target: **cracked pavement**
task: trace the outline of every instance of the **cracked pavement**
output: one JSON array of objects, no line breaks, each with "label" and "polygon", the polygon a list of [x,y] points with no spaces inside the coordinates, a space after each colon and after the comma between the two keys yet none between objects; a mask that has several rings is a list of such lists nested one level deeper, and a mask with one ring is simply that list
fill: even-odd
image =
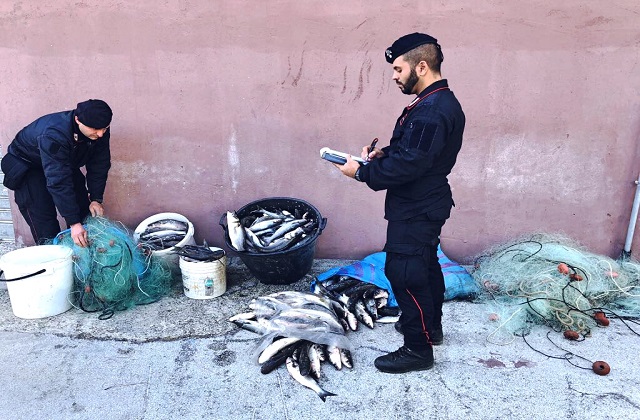
[{"label": "cracked pavement", "polygon": [[[266,285],[257,281],[237,258],[231,257],[227,269],[227,292],[220,297],[197,301],[184,296],[178,283],[172,294],[155,303],[116,313],[110,320],[98,320],[98,315],[74,309],[51,318],[27,320],[13,316],[7,291],[0,288],[0,385],[4,391],[0,403],[0,419],[46,418],[51,419],[320,419],[422,418],[453,419],[621,419],[640,418],[640,337],[616,319],[606,328],[598,328],[584,342],[570,342],[545,327],[535,327],[525,341],[518,337],[500,342],[493,334],[497,323],[489,321],[490,307],[481,303],[450,301],[445,303],[443,324],[446,343],[435,348],[436,365],[432,370],[398,375],[383,374],[375,369],[372,360],[386,352],[396,350],[403,342],[391,324],[376,324],[374,330],[361,326],[358,331],[346,333],[353,345],[354,368],[338,370],[323,362],[320,386],[336,394],[323,402],[316,394],[293,380],[284,367],[262,376],[252,352],[260,336],[241,329],[227,321],[230,316],[246,311],[252,298],[283,290],[307,291],[313,275],[353,262],[344,260],[315,260],[310,274],[290,285]],[[612,367],[609,376],[599,376],[588,367],[595,360],[604,360]],[[577,355],[568,361],[563,358],[567,350]]]}]

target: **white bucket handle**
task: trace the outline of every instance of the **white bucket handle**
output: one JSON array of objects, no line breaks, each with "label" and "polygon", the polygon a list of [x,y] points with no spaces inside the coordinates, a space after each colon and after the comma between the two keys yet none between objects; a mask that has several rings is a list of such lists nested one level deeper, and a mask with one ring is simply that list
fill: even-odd
[{"label": "white bucket handle", "polygon": [[[24,279],[38,275],[43,273],[47,270],[43,268],[44,269],[39,270],[36,272],[16,278],[12,279],[0,279],[0,281],[9,282],[16,281]],[[4,271],[0,269],[0,276],[4,275]]]}]

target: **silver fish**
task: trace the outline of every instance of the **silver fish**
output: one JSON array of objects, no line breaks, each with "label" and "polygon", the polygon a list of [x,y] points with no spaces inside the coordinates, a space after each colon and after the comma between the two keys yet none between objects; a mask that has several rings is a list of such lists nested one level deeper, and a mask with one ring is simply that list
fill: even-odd
[{"label": "silver fish", "polygon": [[287,358],[291,356],[298,348],[301,345],[299,341],[288,346],[283,348],[262,364],[261,365],[260,370],[262,374],[267,374],[279,367],[281,365],[285,363]]},{"label": "silver fish", "polygon": [[275,252],[283,249],[287,247],[291,242],[291,241],[284,238],[279,238],[272,242],[268,245],[263,247],[257,248],[259,251],[264,252]]},{"label": "silver fish", "polygon": [[290,305],[294,307],[302,305],[309,302],[317,304],[329,309],[333,308],[332,302],[328,299],[322,296],[320,296],[311,293],[294,291],[280,291],[282,292],[277,292],[267,295],[268,298],[272,298]]},{"label": "silver fish", "polygon": [[283,214],[279,214],[274,212],[268,211],[264,209],[260,209],[259,211],[263,216],[267,216],[273,218],[278,218],[282,219],[287,217]]},{"label": "silver fish", "polygon": [[270,228],[281,223],[283,219],[276,219],[272,218],[272,219],[263,220],[258,222],[254,222],[248,229],[255,233],[256,232]]},{"label": "silver fish", "polygon": [[287,370],[294,379],[304,386],[308,388],[313,390],[323,401],[326,401],[326,398],[330,396],[335,396],[336,394],[327,391],[321,388],[315,380],[310,376],[301,376],[298,363],[290,356],[286,361]]},{"label": "silver fish", "polygon": [[174,230],[187,231],[188,227],[187,223],[178,220],[172,219],[164,219],[151,223],[146,227],[146,230],[154,231],[155,230]]},{"label": "silver fish", "polygon": [[389,295],[388,291],[384,289],[379,288],[375,290],[372,297],[377,300],[378,299],[383,298],[387,299],[389,296]]},{"label": "silver fish", "polygon": [[240,313],[235,315],[228,319],[228,321],[233,322],[237,320],[255,320],[257,315],[253,312],[248,312],[246,313]]},{"label": "silver fish", "polygon": [[258,321],[241,319],[237,319],[232,322],[239,327],[252,332],[259,334],[263,334],[266,330],[265,326],[261,325]]},{"label": "silver fish", "polygon": [[364,302],[360,299],[358,299],[355,304],[355,315],[357,319],[363,323],[368,327],[372,329],[374,328],[374,324],[373,320],[371,316],[367,311]]},{"label": "silver fish", "polygon": [[348,369],[352,369],[353,367],[353,361],[352,356],[350,351],[346,349],[340,349],[340,354],[343,367],[344,366],[348,368]]},{"label": "silver fish", "polygon": [[316,379],[316,380],[320,378],[321,364],[320,353],[322,353],[320,345],[312,342],[308,349],[308,355],[310,362],[310,375]]},{"label": "silver fish", "polygon": [[326,355],[323,346],[319,344],[315,343],[312,345],[317,353],[320,362],[322,362],[326,361]]},{"label": "silver fish", "polygon": [[283,236],[287,233],[308,222],[303,219],[295,219],[284,223],[269,237],[265,238],[265,243],[269,244],[275,240]]},{"label": "silver fish", "polygon": [[381,323],[394,323],[398,321],[400,317],[398,316],[382,316],[384,317],[379,317],[376,321],[376,322]]},{"label": "silver fish", "polygon": [[342,361],[340,353],[340,349],[336,346],[328,345],[325,347],[326,353],[326,354],[330,362],[337,370],[341,370],[342,368]]},{"label": "silver fish", "polygon": [[384,297],[380,297],[382,298],[376,298],[376,306],[378,309],[386,306],[388,302],[388,298]]},{"label": "silver fish", "polygon": [[227,211],[227,219],[228,235],[232,245],[236,251],[244,251],[245,232],[236,213]]},{"label": "silver fish", "polygon": [[246,240],[247,238],[251,244],[255,247],[259,247],[260,248],[265,246],[263,244],[257,235],[249,229],[248,228],[244,228],[246,236]]},{"label": "silver fish", "polygon": [[297,353],[294,352],[294,357],[298,362],[300,374],[303,376],[309,376],[311,372],[311,362],[309,356],[309,349],[312,343],[306,340],[300,347]]},{"label": "silver fish", "polygon": [[347,323],[349,327],[352,331],[357,331],[358,327],[358,321],[356,316],[352,312],[347,309],[345,312],[346,316]]},{"label": "silver fish", "polygon": [[285,347],[300,341],[302,340],[299,338],[291,337],[287,337],[276,340],[265,348],[260,355],[258,359],[258,363],[261,364],[265,362],[272,357],[279,351]]},{"label": "silver fish", "polygon": [[140,235],[140,239],[145,239],[164,238],[173,235],[178,235],[185,236],[185,231],[173,230],[159,230],[161,231],[157,231],[149,233],[144,233]]},{"label": "silver fish", "polygon": [[374,298],[368,298],[363,300],[364,304],[365,304],[365,308],[373,320],[376,320],[378,317],[376,301]]},{"label": "silver fish", "polygon": [[348,309],[346,305],[339,301],[332,300],[332,306],[336,314],[342,322],[346,323],[347,327],[345,331],[349,330],[356,331],[358,328],[358,323],[357,319],[353,313]]}]

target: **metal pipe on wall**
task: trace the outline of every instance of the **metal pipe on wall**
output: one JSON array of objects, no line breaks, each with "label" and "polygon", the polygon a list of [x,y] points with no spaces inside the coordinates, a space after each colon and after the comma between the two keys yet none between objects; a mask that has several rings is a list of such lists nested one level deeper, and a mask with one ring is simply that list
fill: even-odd
[{"label": "metal pipe on wall", "polygon": [[640,174],[635,182],[636,186],[636,191],[634,201],[632,206],[632,210],[624,248],[622,255],[623,258],[629,258],[631,253],[631,247],[633,236],[635,231],[635,227],[638,215],[638,211],[640,206]]}]

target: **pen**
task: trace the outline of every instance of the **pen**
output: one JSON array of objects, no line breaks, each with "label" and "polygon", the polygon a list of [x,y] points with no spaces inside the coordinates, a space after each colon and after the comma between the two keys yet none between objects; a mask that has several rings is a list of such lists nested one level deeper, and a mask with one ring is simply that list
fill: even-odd
[{"label": "pen", "polygon": [[378,141],[378,138],[374,138],[374,139],[371,144],[368,150],[368,154],[370,154],[374,149]]}]

